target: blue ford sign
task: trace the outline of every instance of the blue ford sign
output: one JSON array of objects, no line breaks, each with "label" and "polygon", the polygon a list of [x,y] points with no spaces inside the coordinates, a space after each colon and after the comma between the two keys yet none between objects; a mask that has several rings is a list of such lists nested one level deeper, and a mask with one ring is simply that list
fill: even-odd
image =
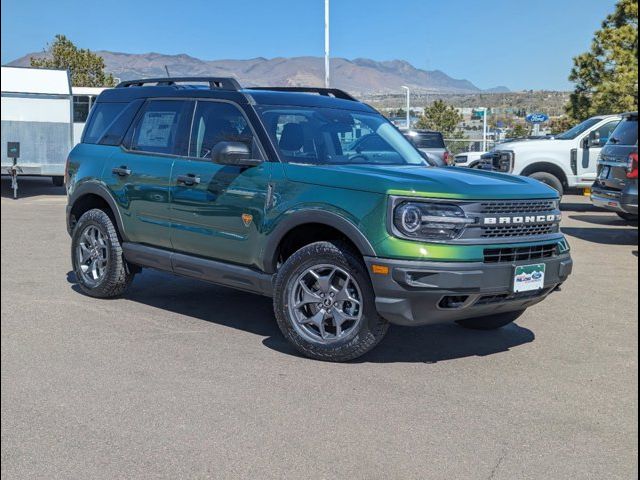
[{"label": "blue ford sign", "polygon": [[538,124],[543,123],[549,120],[549,119],[548,115],[541,113],[533,113],[526,116],[526,122],[533,124]]}]

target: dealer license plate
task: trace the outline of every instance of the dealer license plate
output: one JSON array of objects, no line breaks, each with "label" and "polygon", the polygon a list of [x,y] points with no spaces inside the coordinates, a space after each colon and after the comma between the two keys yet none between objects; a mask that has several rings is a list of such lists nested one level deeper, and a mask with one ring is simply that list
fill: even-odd
[{"label": "dealer license plate", "polygon": [[544,283],[546,264],[536,264],[534,265],[525,265],[516,267],[514,277],[514,292],[516,293],[540,290],[544,288]]}]

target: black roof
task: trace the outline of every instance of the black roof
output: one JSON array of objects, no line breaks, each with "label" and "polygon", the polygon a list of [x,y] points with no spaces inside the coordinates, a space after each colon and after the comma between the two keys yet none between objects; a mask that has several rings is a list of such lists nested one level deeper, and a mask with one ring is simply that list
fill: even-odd
[{"label": "black roof", "polygon": [[[233,79],[206,77],[190,77],[184,78],[129,80],[120,84],[116,88],[103,91],[98,98],[98,102],[126,103],[141,98],[210,98],[228,100],[244,105],[251,104],[258,105],[316,107],[335,108],[366,112],[376,112],[372,107],[358,101],[345,92],[335,89],[327,89],[312,87],[307,88],[297,87],[290,88],[282,87],[256,87],[244,89]],[[197,82],[205,85],[193,84]]]}]

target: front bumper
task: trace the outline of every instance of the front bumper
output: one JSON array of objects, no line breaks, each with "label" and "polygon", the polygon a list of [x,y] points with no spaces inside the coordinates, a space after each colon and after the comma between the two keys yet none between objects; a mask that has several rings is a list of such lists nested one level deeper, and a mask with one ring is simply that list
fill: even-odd
[{"label": "front bumper", "polygon": [[[491,264],[482,262],[462,263],[407,261],[365,257],[365,261],[369,270],[376,298],[376,307],[380,315],[392,323],[403,325],[421,325],[451,322],[463,319],[479,317],[525,309],[542,301],[569,277],[572,271],[573,263],[568,252],[551,258],[521,262]],[[515,266],[544,263],[546,267],[544,289],[531,293],[512,294]],[[372,273],[372,265],[388,267],[388,274]]]},{"label": "front bumper", "polygon": [[610,189],[602,188],[594,186],[592,191],[591,200],[593,204],[597,207],[603,208],[612,211],[638,215],[638,181],[633,181],[628,184],[623,191],[619,191]]}]

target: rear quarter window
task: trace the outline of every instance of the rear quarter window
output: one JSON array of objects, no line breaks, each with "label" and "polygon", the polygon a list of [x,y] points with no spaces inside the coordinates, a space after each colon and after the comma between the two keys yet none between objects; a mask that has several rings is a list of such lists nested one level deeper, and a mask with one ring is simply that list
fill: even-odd
[{"label": "rear quarter window", "polygon": [[435,133],[421,133],[414,135],[410,135],[407,137],[417,148],[434,149],[445,149],[445,144],[442,135],[439,133],[433,132]]},{"label": "rear quarter window", "polygon": [[106,103],[98,102],[91,111],[88,121],[85,127],[83,136],[82,143],[97,144],[101,138],[119,114],[127,107],[128,103]]},{"label": "rear quarter window", "polygon": [[632,117],[632,118],[622,121],[613,132],[610,138],[609,143],[614,145],[637,146],[638,142],[638,117]]}]

